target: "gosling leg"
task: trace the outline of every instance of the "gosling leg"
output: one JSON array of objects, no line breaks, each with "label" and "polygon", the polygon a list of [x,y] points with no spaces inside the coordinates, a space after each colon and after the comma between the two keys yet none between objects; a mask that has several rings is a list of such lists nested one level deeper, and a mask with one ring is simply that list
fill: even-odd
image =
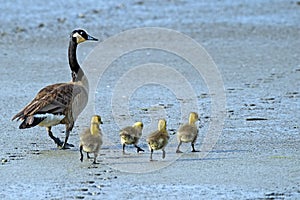
[{"label": "gosling leg", "polygon": [[196,143],[197,137],[197,135],[191,143],[192,151],[193,152],[200,152],[197,150],[195,150],[194,145]]},{"label": "gosling leg", "polygon": [[82,150],[83,152],[83,146],[81,144],[80,148],[80,152],[81,158],[80,156],[80,161],[83,162],[83,155]]},{"label": "gosling leg", "polygon": [[166,154],[165,150],[163,148],[162,151],[163,152],[162,155],[162,159],[164,159]]},{"label": "gosling leg", "polygon": [[153,153],[153,149],[151,149],[150,152],[150,161],[153,161],[152,157]]},{"label": "gosling leg", "polygon": [[180,147],[182,143],[182,141],[179,141],[179,143],[176,150],[176,153],[184,153],[178,149],[180,148]]},{"label": "gosling leg", "polygon": [[201,152],[199,150],[195,150],[194,145],[194,143],[191,143],[192,149],[191,153],[192,152]]},{"label": "gosling leg", "polygon": [[94,153],[94,159],[93,164],[100,164],[96,162],[96,161],[98,154],[96,153]]},{"label": "gosling leg", "polygon": [[122,146],[122,151],[124,155],[125,153],[125,148],[126,144],[124,143]]}]

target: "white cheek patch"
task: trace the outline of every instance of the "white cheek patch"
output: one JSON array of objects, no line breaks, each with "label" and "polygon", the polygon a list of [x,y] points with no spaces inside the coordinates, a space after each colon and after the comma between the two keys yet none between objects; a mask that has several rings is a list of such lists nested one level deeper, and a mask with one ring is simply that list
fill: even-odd
[{"label": "white cheek patch", "polygon": [[77,32],[73,34],[73,37],[75,37],[78,44],[79,43],[83,42],[87,39],[85,39]]},{"label": "white cheek patch", "polygon": [[39,118],[45,118],[45,119],[37,125],[41,126],[45,126],[46,127],[58,125],[62,119],[64,119],[65,116],[63,115],[56,115],[48,113],[44,114],[38,114],[34,115],[34,117]]}]

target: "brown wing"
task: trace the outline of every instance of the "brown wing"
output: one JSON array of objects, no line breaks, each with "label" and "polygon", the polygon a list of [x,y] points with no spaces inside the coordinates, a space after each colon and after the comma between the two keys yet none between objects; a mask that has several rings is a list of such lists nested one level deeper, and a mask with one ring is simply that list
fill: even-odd
[{"label": "brown wing", "polygon": [[[18,120],[22,120],[29,116],[37,114],[43,114],[47,113],[58,114],[64,114],[69,107],[72,106],[73,100],[81,93],[86,90],[82,86],[71,83],[60,83],[58,84],[50,85],[46,87],[39,91],[35,98],[17,114],[11,120],[17,119]],[[87,100],[87,93],[85,92],[80,95],[84,97],[85,93]]]}]

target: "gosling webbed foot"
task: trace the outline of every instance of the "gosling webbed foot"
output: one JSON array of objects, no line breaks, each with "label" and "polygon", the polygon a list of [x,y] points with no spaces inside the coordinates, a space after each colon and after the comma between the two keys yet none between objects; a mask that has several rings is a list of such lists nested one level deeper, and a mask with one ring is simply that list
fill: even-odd
[{"label": "gosling webbed foot", "polygon": [[190,152],[199,152],[201,151],[195,150],[193,142],[191,145],[192,147],[192,151]]},{"label": "gosling webbed foot", "polygon": [[178,149],[177,148],[176,153],[184,153]]},{"label": "gosling webbed foot", "polygon": [[141,148],[136,146],[137,150],[137,153],[141,152],[140,151],[144,152],[144,149]]}]

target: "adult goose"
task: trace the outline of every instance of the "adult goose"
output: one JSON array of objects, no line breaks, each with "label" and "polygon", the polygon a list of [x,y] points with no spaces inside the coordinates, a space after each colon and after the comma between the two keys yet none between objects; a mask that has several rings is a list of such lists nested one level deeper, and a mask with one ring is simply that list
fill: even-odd
[{"label": "adult goose", "polygon": [[[11,119],[14,120],[22,121],[19,127],[21,129],[30,128],[37,125],[45,127],[51,139],[56,143],[59,148],[65,149],[74,146],[67,143],[69,137],[70,131],[72,131],[75,121],[86,105],[88,100],[88,81],[83,71],[78,63],[76,55],[76,50],[78,44],[88,40],[95,41],[99,40],[89,35],[84,30],[78,29],[80,30],[75,30],[71,33],[70,37],[68,53],[69,64],[72,76],[72,81],[65,83],[59,83],[47,86],[40,90],[32,101],[28,104],[18,113]],[[54,136],[50,128],[59,124],[65,124],[65,139],[63,143],[59,138]]]}]

